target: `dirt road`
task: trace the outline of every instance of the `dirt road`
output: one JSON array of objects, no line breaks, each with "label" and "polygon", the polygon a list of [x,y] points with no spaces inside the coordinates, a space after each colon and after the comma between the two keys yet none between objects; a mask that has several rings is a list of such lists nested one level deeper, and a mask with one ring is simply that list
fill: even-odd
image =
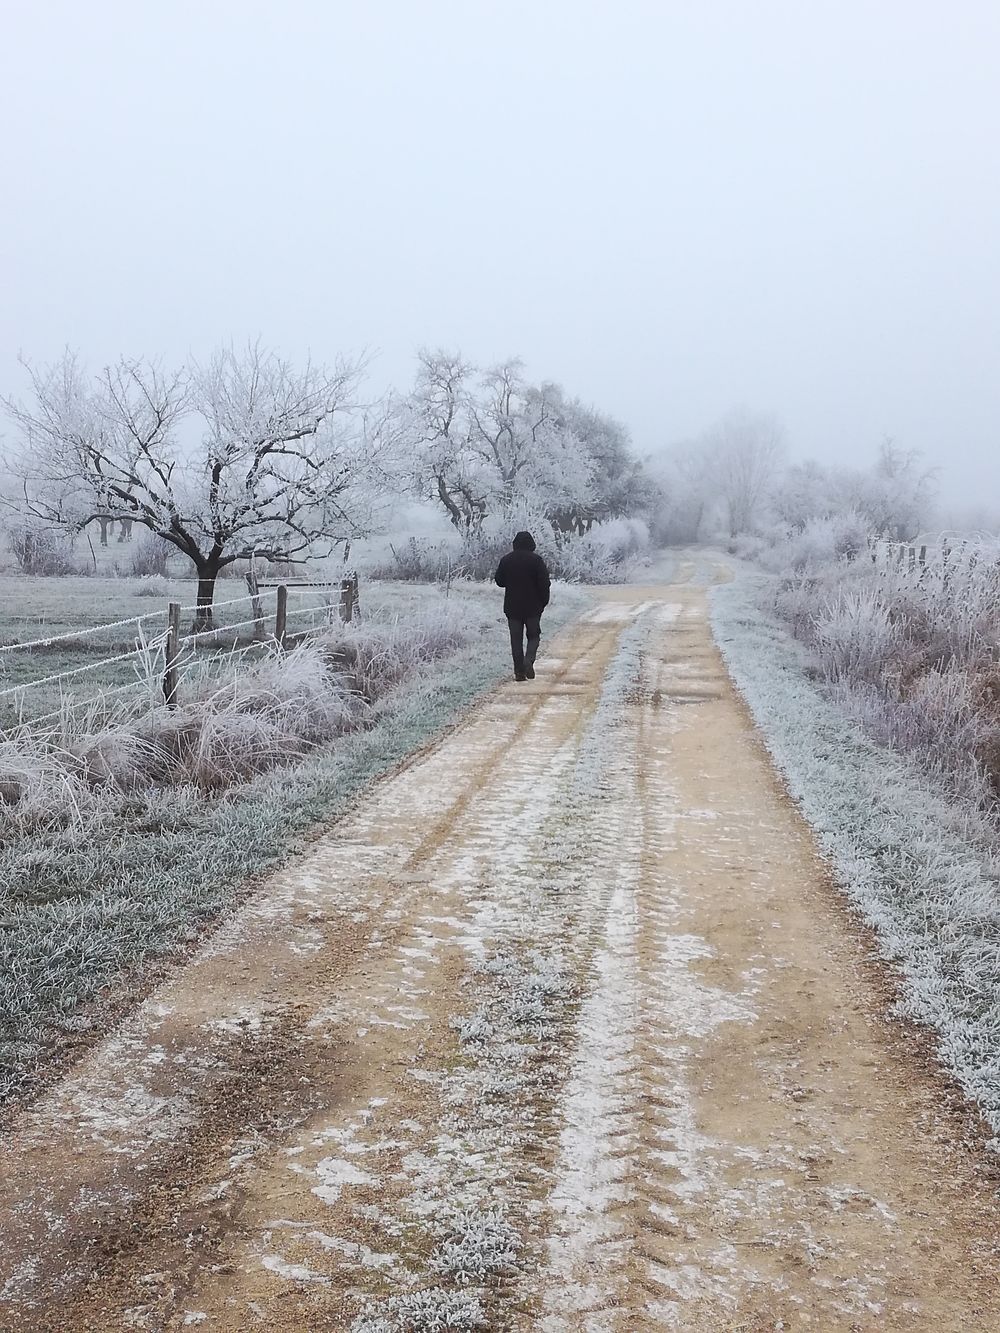
[{"label": "dirt road", "polygon": [[0,1327],[7,1329],[413,1330],[474,1327],[566,1333],[576,1330],[994,1330],[1000,1327],[996,1258],[997,1203],[935,1075],[884,1017],[878,979],[724,674],[707,626],[704,585],[717,571],[687,564],[669,585],[606,590],[593,610],[548,645],[535,683],[505,685],[441,742],[394,776],[243,909],[66,1080],[22,1118],[0,1147]]}]

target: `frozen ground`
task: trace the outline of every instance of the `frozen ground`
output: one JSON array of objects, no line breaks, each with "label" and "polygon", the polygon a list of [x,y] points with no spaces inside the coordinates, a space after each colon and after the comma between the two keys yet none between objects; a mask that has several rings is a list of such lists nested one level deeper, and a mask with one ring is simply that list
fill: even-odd
[{"label": "frozen ground", "polygon": [[728,680],[708,629],[705,583],[722,575],[711,562],[679,560],[662,583],[603,591],[597,605],[550,643],[534,684],[503,684],[444,739],[373,790],[357,809],[257,893],[105,1043],[14,1125],[0,1147],[0,1325],[16,1330],[209,1328],[412,1333],[441,1329],[638,1333],[648,1330],[993,1330],[1000,1320],[995,1274],[996,1201],[933,1076],[883,1014],[861,941]]}]

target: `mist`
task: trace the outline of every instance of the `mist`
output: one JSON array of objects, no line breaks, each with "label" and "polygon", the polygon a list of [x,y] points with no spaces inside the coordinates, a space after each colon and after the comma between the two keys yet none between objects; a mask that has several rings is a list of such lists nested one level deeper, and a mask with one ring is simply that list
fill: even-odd
[{"label": "mist", "polygon": [[292,357],[373,351],[372,389],[411,382],[417,346],[453,346],[481,365],[518,353],[534,376],[554,380],[628,424],[639,452],[655,454],[742,404],[783,420],[792,456],[863,464],[887,434],[938,468],[942,502],[955,506],[991,499],[997,488],[1000,183],[995,165],[1000,10],[988,3],[817,3],[451,3],[317,3],[9,6],[0,61],[0,96],[8,131],[0,151],[7,201],[0,220],[6,318],[0,328],[0,392],[24,390],[17,354],[50,361],[68,344],[95,366],[126,352],[174,360],[257,335]]}]

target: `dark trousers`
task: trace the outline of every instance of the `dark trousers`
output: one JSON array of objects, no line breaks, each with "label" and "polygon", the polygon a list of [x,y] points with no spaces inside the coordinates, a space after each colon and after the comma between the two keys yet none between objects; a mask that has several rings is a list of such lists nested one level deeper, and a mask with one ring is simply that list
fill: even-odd
[{"label": "dark trousers", "polygon": [[[523,675],[526,667],[533,667],[539,644],[541,632],[540,627],[541,615],[522,620],[512,616],[507,616],[510,632],[512,657],[515,674]],[[525,636],[527,641],[525,648]]]}]

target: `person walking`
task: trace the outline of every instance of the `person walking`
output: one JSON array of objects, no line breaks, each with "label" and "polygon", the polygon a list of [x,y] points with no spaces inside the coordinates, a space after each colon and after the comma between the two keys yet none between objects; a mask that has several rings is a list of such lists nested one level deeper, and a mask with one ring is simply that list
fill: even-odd
[{"label": "person walking", "polygon": [[501,558],[495,576],[495,583],[505,590],[503,610],[508,621],[515,680],[535,679],[534,664],[541,635],[540,618],[550,599],[550,576],[544,561],[537,553],[534,539],[529,532],[521,531],[513,537],[512,550]]}]

